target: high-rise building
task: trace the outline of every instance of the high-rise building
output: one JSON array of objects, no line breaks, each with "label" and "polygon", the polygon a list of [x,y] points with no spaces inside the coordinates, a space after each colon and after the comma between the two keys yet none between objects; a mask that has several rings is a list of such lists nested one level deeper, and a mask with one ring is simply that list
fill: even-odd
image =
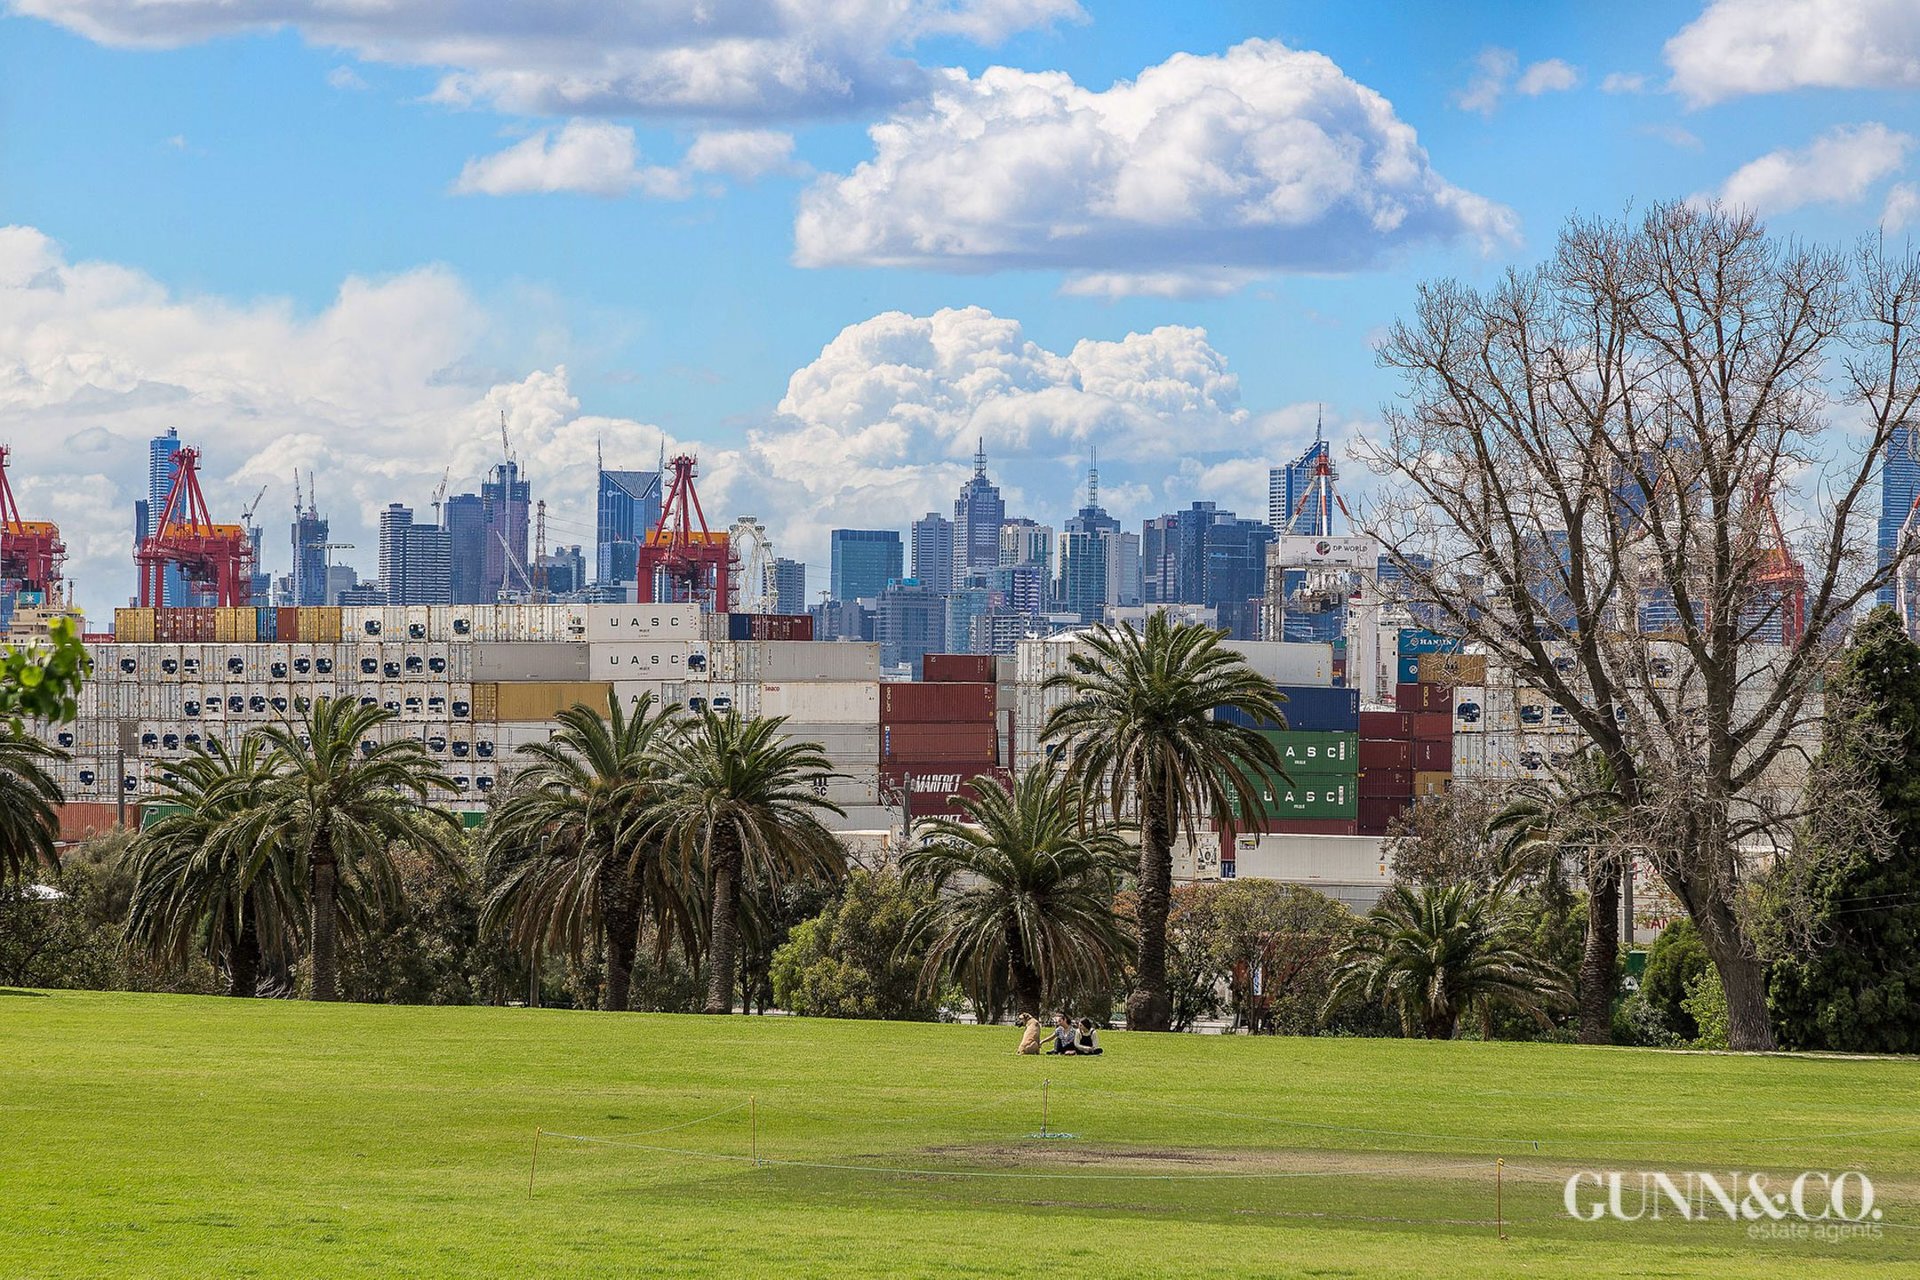
[{"label": "high-rise building", "polygon": [[1001,527],[1005,519],[1005,505],[998,487],[987,479],[984,441],[981,437],[974,460],[974,475],[963,487],[955,503],[953,539],[954,585],[988,574],[999,564]]},{"label": "high-rise building", "polygon": [[947,652],[966,654],[988,652],[987,637],[981,628],[992,607],[994,594],[986,587],[971,586],[954,588],[947,597],[944,633]]},{"label": "high-rise building", "polygon": [[801,561],[777,556],[768,568],[770,593],[774,600],[775,613],[795,615],[806,613],[808,608],[806,596],[806,565]]},{"label": "high-rise building", "polygon": [[596,572],[600,583],[632,583],[637,581],[637,548],[659,521],[662,501],[660,474],[658,470],[601,470],[598,474],[597,522],[596,527],[597,549]]},{"label": "high-rise building", "polygon": [[[1279,534],[1326,537],[1333,534],[1334,497],[1332,481],[1338,478],[1332,464],[1330,447],[1316,424],[1316,438],[1299,457],[1285,467],[1270,470],[1268,526]],[[1326,474],[1324,483],[1319,479],[1323,468]]]},{"label": "high-rise building", "polygon": [[1042,567],[1032,563],[1022,563],[1015,565],[1004,565],[995,571],[993,578],[993,590],[999,601],[998,607],[1036,618],[1047,608],[1048,584]]},{"label": "high-rise building", "polygon": [[[182,447],[177,428],[168,428],[164,435],[149,440],[148,496],[144,511],[136,503],[137,541],[154,535],[165,510],[165,505],[174,480],[176,455]],[[178,565],[169,563],[162,568],[162,599],[156,603],[172,606],[184,606],[196,604],[183,571]]]},{"label": "high-rise building", "polygon": [[1012,516],[1001,524],[999,564],[1004,567],[1032,565],[1040,569],[1044,577],[1052,577],[1052,571],[1054,530],[1029,518]]},{"label": "high-rise building", "polygon": [[308,495],[308,504],[303,508],[296,499],[295,520],[290,528],[293,558],[292,589],[293,604],[300,606],[319,606],[327,603],[327,577],[329,522],[319,514],[312,495]]},{"label": "high-rise building", "polygon": [[955,524],[935,512],[930,512],[912,525],[912,576],[937,591],[945,592],[955,586]]},{"label": "high-rise building", "polygon": [[1142,603],[1142,564],[1140,535],[1116,529],[1108,535],[1107,602],[1109,606],[1133,607]]},{"label": "high-rise building", "polygon": [[946,648],[946,596],[911,578],[891,581],[878,596],[874,618],[874,637],[881,645],[880,659],[883,667],[910,667],[915,680],[922,676],[922,660],[927,653],[943,652]]},{"label": "high-rise building", "polygon": [[1261,521],[1239,518],[1230,512],[1220,512],[1203,529],[1201,538],[1204,561],[1202,598],[1198,603],[1214,608],[1219,621],[1237,639],[1259,638],[1260,608],[1265,588],[1267,548],[1275,539],[1271,529]]},{"label": "high-rise building", "polygon": [[872,641],[875,637],[874,611],[854,600],[844,601],[830,600],[812,606],[808,611],[814,621],[814,639],[821,641],[833,640]]},{"label": "high-rise building", "polygon": [[889,582],[904,577],[903,544],[896,530],[834,529],[830,533],[830,596],[835,602],[878,598]]},{"label": "high-rise building", "polygon": [[436,525],[414,523],[412,510],[399,503],[390,504],[380,515],[379,576],[387,605],[434,605],[451,603],[451,569],[450,540],[446,530]]},{"label": "high-rise building", "polygon": [[520,594],[531,590],[527,579],[530,485],[521,475],[517,460],[509,459],[489,471],[489,479],[482,483],[481,497],[484,519],[484,571],[483,593],[489,601],[508,593]]},{"label": "high-rise building", "polygon": [[460,604],[489,603],[494,599],[488,594],[486,549],[488,536],[485,507],[480,494],[467,493],[448,497],[443,504],[443,519],[450,543],[452,602]]},{"label": "high-rise building", "polygon": [[544,557],[539,557],[538,570],[544,594],[548,597],[575,597],[590,585],[586,558],[580,545],[556,547]]},{"label": "high-rise building", "polygon": [[[1883,568],[1892,561],[1899,545],[1900,534],[1920,497],[1920,427],[1904,423],[1893,428],[1882,470],[1881,485],[1881,513],[1878,531],[1879,565]],[[1876,602],[1894,606],[1898,601],[1896,586],[1890,583],[1879,589]]]},{"label": "high-rise building", "polygon": [[[1115,559],[1111,546],[1120,531],[1119,523],[1098,505],[1098,466],[1089,467],[1087,504],[1065,522],[1060,542],[1060,579],[1056,597],[1060,604],[1086,624],[1100,620],[1119,584],[1112,582],[1110,571]],[[1136,543],[1134,562],[1137,572],[1138,554]]]}]

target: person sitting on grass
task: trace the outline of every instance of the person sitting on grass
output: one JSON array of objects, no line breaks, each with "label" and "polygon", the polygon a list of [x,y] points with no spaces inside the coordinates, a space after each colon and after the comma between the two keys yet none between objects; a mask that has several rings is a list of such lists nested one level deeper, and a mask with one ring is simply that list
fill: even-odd
[{"label": "person sitting on grass", "polygon": [[1056,1055],[1077,1055],[1077,1031],[1073,1022],[1065,1013],[1058,1015],[1056,1028],[1049,1038],[1053,1046],[1050,1052]]},{"label": "person sitting on grass", "polygon": [[1021,1014],[1018,1020],[1023,1028],[1023,1034],[1017,1051],[1017,1055],[1037,1055],[1041,1053],[1042,1037],[1039,1020],[1033,1014]]},{"label": "person sitting on grass", "polygon": [[1103,1049],[1098,1046],[1096,1032],[1089,1018],[1081,1018],[1079,1025],[1079,1032],[1076,1044],[1076,1054],[1083,1056],[1096,1056],[1103,1053]]}]

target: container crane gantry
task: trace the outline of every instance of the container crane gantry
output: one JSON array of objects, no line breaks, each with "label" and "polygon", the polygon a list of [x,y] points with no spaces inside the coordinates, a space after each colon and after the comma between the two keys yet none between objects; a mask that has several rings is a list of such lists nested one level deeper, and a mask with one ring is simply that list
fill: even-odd
[{"label": "container crane gantry", "polygon": [[684,454],[671,459],[672,478],[663,502],[659,523],[637,550],[637,598],[640,603],[697,601],[716,611],[728,610],[731,598],[731,553],[728,534],[709,531],[694,485],[696,457]]},{"label": "container crane gantry", "polygon": [[173,481],[155,525],[155,533],[140,542],[135,555],[139,579],[139,605],[144,608],[172,604],[164,598],[165,566],[178,565],[193,592],[214,594],[219,607],[237,607],[251,602],[253,549],[247,530],[240,524],[216,524],[212,520],[197,477],[199,450],[189,447],[176,452]]},{"label": "container crane gantry", "polygon": [[66,550],[56,524],[48,521],[28,521],[21,518],[8,476],[7,466],[12,451],[9,446],[0,446],[0,577],[19,583],[23,590],[41,593],[46,603],[53,603],[59,593]]}]

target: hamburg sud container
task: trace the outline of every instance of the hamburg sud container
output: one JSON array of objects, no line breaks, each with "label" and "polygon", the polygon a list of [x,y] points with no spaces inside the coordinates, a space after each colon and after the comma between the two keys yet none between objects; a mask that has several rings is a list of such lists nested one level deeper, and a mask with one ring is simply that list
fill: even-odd
[{"label": "hamburg sud container", "polygon": [[1397,710],[1405,712],[1444,712],[1451,716],[1453,709],[1453,692],[1451,686],[1433,684],[1401,683],[1396,686],[1395,706]]},{"label": "hamburg sud container", "polygon": [[891,682],[880,685],[880,719],[883,724],[914,724],[993,725],[997,687],[992,683],[909,683]]}]

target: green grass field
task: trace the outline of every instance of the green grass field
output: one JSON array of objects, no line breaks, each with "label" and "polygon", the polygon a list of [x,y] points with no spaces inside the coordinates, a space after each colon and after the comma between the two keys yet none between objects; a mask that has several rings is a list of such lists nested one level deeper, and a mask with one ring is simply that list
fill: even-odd
[{"label": "green grass field", "polygon": [[[769,1018],[711,1019],[496,1009],[431,1009],[76,993],[0,993],[0,1276],[1044,1276],[1066,1266],[1085,1276],[1915,1275],[1920,1258],[1920,1062],[1676,1054],[1537,1045],[1110,1035],[1099,1060],[1016,1058],[1010,1030]],[[1577,1169],[1865,1170],[1885,1213],[1879,1239],[1758,1241],[1729,1223],[1574,1223],[1561,1208],[1562,1179]],[[1509,1239],[1495,1231],[1495,1158],[1507,1159],[1502,1196]],[[1074,1138],[1037,1140],[1045,1081],[1049,1126]],[[528,1182],[536,1127],[544,1130],[533,1193]]]}]

